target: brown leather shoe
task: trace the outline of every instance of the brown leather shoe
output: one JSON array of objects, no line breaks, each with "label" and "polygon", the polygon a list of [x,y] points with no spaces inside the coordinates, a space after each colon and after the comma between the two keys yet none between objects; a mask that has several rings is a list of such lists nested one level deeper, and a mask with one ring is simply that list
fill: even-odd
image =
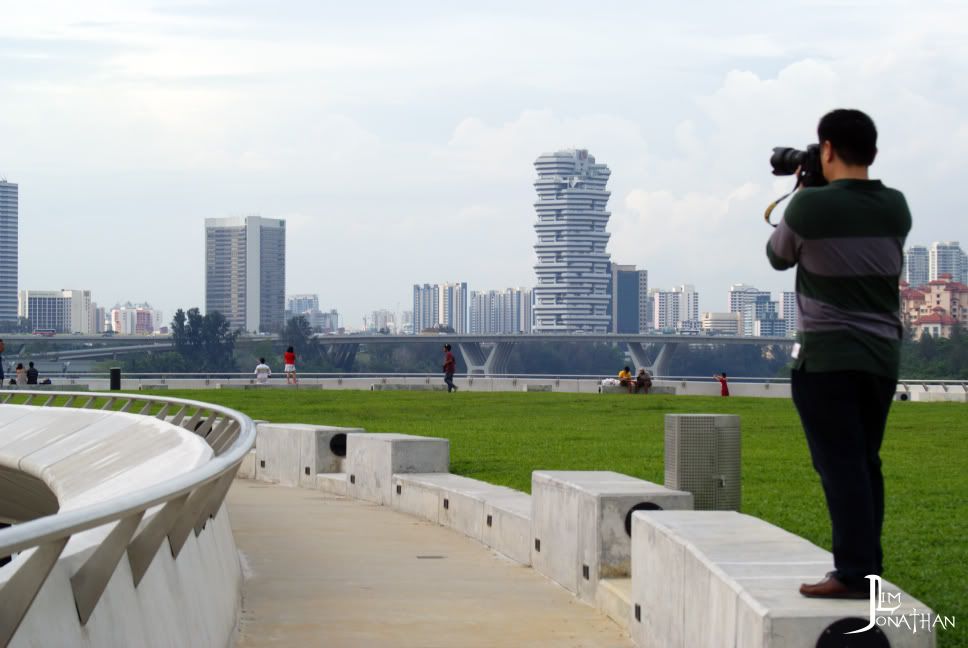
[{"label": "brown leather shoe", "polygon": [[851,599],[864,599],[869,598],[869,589],[858,589],[849,587],[836,578],[833,572],[829,572],[823,580],[813,584],[802,584],[799,589],[799,593],[805,597],[818,598]]}]

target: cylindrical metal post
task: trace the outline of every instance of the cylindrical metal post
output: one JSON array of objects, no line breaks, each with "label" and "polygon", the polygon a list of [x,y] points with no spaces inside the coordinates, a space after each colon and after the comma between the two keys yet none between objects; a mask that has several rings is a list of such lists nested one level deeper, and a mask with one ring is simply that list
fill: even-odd
[{"label": "cylindrical metal post", "polygon": [[121,367],[114,367],[110,369],[110,390],[116,391],[121,389]]}]

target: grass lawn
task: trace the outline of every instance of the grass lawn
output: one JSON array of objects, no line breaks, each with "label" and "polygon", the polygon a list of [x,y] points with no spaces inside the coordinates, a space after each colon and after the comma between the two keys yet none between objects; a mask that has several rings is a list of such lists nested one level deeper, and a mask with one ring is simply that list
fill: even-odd
[{"label": "grass lawn", "polygon": [[[663,396],[588,395],[555,393],[473,393],[247,390],[163,391],[158,394],[224,404],[257,419],[363,427],[370,432],[396,432],[450,438],[452,472],[529,492],[532,469],[611,470],[663,483],[663,433],[665,413],[727,413],[741,416],[743,443],[743,511],[774,523],[829,550],[831,538],[825,503],[794,408],[788,399]],[[894,403],[882,452],[886,489],[886,516],[884,532],[885,577],[958,622],[956,629],[940,633],[938,646],[968,646],[968,496],[968,405],[953,403],[906,403]]]}]

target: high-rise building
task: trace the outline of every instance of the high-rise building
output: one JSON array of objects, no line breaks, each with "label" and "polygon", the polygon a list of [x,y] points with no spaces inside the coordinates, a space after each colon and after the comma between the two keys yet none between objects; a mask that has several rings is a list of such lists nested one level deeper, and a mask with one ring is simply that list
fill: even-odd
[{"label": "high-rise building", "polygon": [[18,231],[19,227],[18,184],[7,182],[4,178],[0,178],[0,322],[15,322],[17,318],[18,306]]},{"label": "high-rise building", "polygon": [[314,310],[319,310],[319,299],[317,294],[298,294],[296,295],[290,295],[287,299],[287,303],[286,310],[293,316],[301,315]]},{"label": "high-rise building", "polygon": [[770,293],[766,292],[757,294],[746,301],[741,312],[742,318],[743,335],[750,336],[756,335],[756,321],[766,319],[779,319],[779,307],[777,301],[772,301]]},{"label": "high-rise building", "polygon": [[467,329],[468,295],[466,282],[453,283],[413,285],[413,306],[414,320],[413,329],[416,334],[426,329],[439,328],[450,328],[457,333],[465,333]]},{"label": "high-rise building", "polygon": [[793,291],[785,291],[780,294],[779,309],[780,317],[784,320],[786,327],[785,335],[788,337],[795,337],[798,327],[798,312],[796,298],[796,293]]},{"label": "high-rise building", "polygon": [[70,290],[46,291],[24,290],[19,293],[17,316],[29,319],[34,330],[49,330],[58,333],[91,333],[92,311],[91,290]]},{"label": "high-rise building", "polygon": [[[960,246],[958,241],[933,242],[929,252],[929,281],[941,280],[945,274],[950,275],[951,280],[958,283],[966,283],[968,279],[968,258]],[[916,284],[909,282],[912,286]]]},{"label": "high-rise building", "polygon": [[653,301],[653,328],[660,331],[669,332],[673,330],[680,331],[684,330],[697,331],[701,328],[699,304],[699,294],[692,285],[681,285],[670,291],[655,290],[650,291]]},{"label": "high-rise building", "polygon": [[205,220],[206,234],[206,313],[218,311],[226,318],[232,328],[250,332],[276,332],[284,325],[285,304],[285,220],[253,216],[235,218],[211,218]]},{"label": "high-rise building", "polygon": [[468,332],[472,334],[513,334],[530,332],[531,292],[525,288],[509,288],[504,290],[476,291],[471,292],[468,322]]},{"label": "high-rise building", "polygon": [[712,334],[729,335],[736,336],[742,333],[741,325],[742,321],[742,317],[740,313],[732,312],[725,313],[717,312],[706,312],[702,314],[701,327],[703,331]]},{"label": "high-rise building", "polygon": [[927,247],[919,245],[915,245],[908,248],[905,253],[904,264],[904,270],[901,277],[912,287],[919,287],[927,284],[930,279],[930,274],[929,253]]},{"label": "high-rise building", "polygon": [[337,310],[333,309],[327,312],[323,312],[318,309],[313,309],[300,314],[306,318],[311,328],[315,331],[323,333],[333,333],[340,331],[339,320],[339,315]]},{"label": "high-rise building", "polygon": [[610,333],[638,333],[647,331],[651,327],[648,282],[648,271],[638,269],[633,265],[610,264],[610,282],[611,292],[610,308],[611,318]]},{"label": "high-rise building", "polygon": [[163,314],[160,310],[153,308],[148,303],[136,304],[127,302],[122,305],[116,305],[110,312],[111,330],[120,335],[149,335],[158,331],[165,325]]},{"label": "high-rise building", "polygon": [[579,149],[543,154],[534,162],[538,176],[534,184],[538,197],[535,207],[537,215],[535,230],[537,234],[534,297],[534,331],[539,332],[557,332],[572,331],[607,332],[610,323],[608,286],[610,278],[606,248],[609,237],[606,227],[610,214],[606,209],[609,193],[606,188],[610,172],[606,165],[597,163],[587,151]]},{"label": "high-rise building", "polygon": [[92,302],[93,320],[91,330],[92,333],[101,333],[105,331],[107,315],[106,308],[98,306]]},{"label": "high-rise building", "polygon": [[730,286],[728,297],[728,308],[730,312],[737,312],[742,313],[745,306],[749,303],[754,302],[758,299],[762,299],[765,297],[768,301],[770,297],[770,292],[760,290],[753,286],[740,283]]},{"label": "high-rise building", "polygon": [[394,312],[386,309],[379,309],[372,312],[366,328],[371,331],[383,331],[393,333],[397,331],[396,317]]}]

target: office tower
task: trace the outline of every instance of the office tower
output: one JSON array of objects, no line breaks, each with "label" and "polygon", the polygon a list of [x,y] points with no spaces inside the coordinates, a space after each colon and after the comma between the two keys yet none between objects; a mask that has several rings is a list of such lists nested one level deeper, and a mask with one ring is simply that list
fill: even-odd
[{"label": "office tower", "polygon": [[339,315],[337,310],[333,309],[327,312],[320,311],[319,309],[313,309],[300,314],[307,319],[310,327],[313,331],[324,333],[333,333],[339,331]]},{"label": "office tower", "polygon": [[933,281],[941,279],[943,275],[947,274],[951,276],[951,280],[958,283],[966,283],[968,279],[968,258],[960,246],[958,241],[933,242],[929,252],[929,280]]},{"label": "office tower", "polygon": [[91,332],[96,334],[104,332],[106,324],[107,314],[106,308],[98,306],[92,302],[93,319]]},{"label": "office tower", "polygon": [[737,336],[742,333],[741,327],[742,317],[740,313],[730,312],[726,313],[716,312],[705,312],[702,316],[701,325],[702,331],[712,334],[727,335]]},{"label": "office tower", "polygon": [[919,287],[927,284],[929,280],[930,269],[928,249],[924,246],[916,245],[908,248],[905,253],[904,266],[904,271],[901,277],[912,287]]},{"label": "office tower", "polygon": [[310,311],[319,310],[319,299],[317,294],[298,294],[288,296],[286,310],[293,316],[301,315]]},{"label": "office tower", "polygon": [[798,312],[796,300],[796,293],[792,291],[785,291],[780,294],[779,309],[780,317],[786,322],[786,336],[791,337],[795,336],[798,328]]},{"label": "office tower", "polygon": [[648,294],[648,272],[644,270],[637,270],[634,265],[610,264],[611,277],[610,281],[611,293],[610,308],[611,318],[610,333],[639,333],[647,331],[651,326],[649,319],[650,312]]},{"label": "office tower", "polygon": [[606,165],[600,164],[585,150],[566,150],[542,155],[534,162],[538,177],[534,184],[538,197],[535,207],[537,215],[535,227],[537,242],[534,247],[537,256],[533,311],[535,332],[584,331],[606,333],[610,325],[608,285],[610,278],[606,246],[610,235],[605,230],[610,214],[606,209],[609,193],[605,188],[610,172]]},{"label": "office tower", "polygon": [[468,332],[472,334],[513,334],[529,332],[531,300],[531,292],[525,288],[509,288],[504,290],[476,291],[471,292],[468,322]]},{"label": "office tower", "polygon": [[698,331],[700,327],[699,295],[692,285],[681,285],[670,291],[654,290],[650,292],[653,299],[653,328],[660,331],[669,332],[676,330]]},{"label": "office tower", "polygon": [[91,333],[92,311],[91,290],[69,290],[47,291],[25,290],[19,293],[17,316],[29,319],[34,330],[43,330],[58,333]]},{"label": "office tower", "polygon": [[396,316],[394,312],[386,309],[379,309],[372,312],[368,323],[367,330],[374,331],[383,331],[393,333],[397,332]]},{"label": "office tower", "polygon": [[285,295],[285,220],[252,216],[234,218],[211,218],[205,220],[206,236],[206,313],[218,311],[226,318],[232,328],[250,332],[276,332],[284,325]]},{"label": "office tower", "polygon": [[467,331],[468,291],[466,282],[453,283],[413,285],[413,315],[414,319],[413,330],[415,334],[427,329],[451,328],[456,333],[463,333]]},{"label": "office tower", "polygon": [[18,309],[18,232],[19,226],[18,185],[0,178],[0,322],[16,322]]},{"label": "office tower", "polygon": [[123,335],[149,335],[157,331],[166,325],[162,311],[152,308],[149,303],[135,304],[127,302],[122,305],[116,305],[110,312],[111,328],[115,333]]}]

